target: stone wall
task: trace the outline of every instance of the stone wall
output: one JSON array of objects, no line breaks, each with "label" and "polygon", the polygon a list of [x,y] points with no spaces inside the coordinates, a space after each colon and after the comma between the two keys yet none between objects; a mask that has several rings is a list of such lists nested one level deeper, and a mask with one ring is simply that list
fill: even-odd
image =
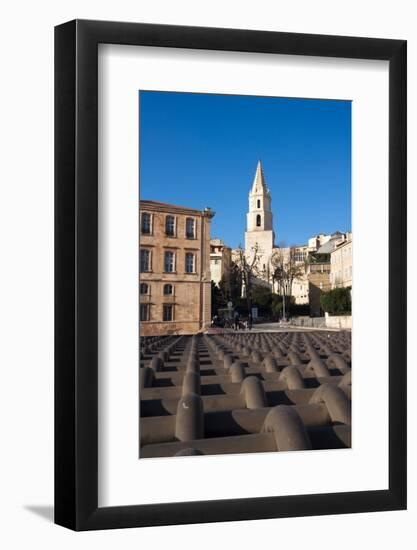
[{"label": "stone wall", "polygon": [[331,316],[326,313],[325,316],[325,320],[326,326],[327,328],[346,329],[351,329],[352,327],[352,316]]},{"label": "stone wall", "polygon": [[324,317],[308,317],[300,316],[292,319],[291,324],[295,326],[300,326],[308,328],[325,328],[345,330],[351,330],[352,326],[352,316],[330,316],[326,313]]},{"label": "stone wall", "polygon": [[322,311],[320,300],[322,293],[330,290],[331,288],[329,273],[329,266],[325,264],[315,265],[310,266],[310,271],[308,274],[309,288],[309,292],[310,314],[314,316],[321,315]]}]

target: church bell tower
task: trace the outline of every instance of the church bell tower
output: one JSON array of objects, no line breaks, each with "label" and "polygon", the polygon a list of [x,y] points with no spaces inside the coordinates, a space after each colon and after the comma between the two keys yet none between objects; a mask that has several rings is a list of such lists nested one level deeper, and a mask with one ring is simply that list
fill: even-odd
[{"label": "church bell tower", "polygon": [[249,193],[249,210],[247,214],[247,229],[245,233],[245,251],[248,258],[252,256],[256,246],[258,250],[259,263],[259,269],[268,272],[271,257],[274,244],[274,238],[273,223],[271,207],[271,195],[266,183],[261,162],[259,159],[252,187]]}]

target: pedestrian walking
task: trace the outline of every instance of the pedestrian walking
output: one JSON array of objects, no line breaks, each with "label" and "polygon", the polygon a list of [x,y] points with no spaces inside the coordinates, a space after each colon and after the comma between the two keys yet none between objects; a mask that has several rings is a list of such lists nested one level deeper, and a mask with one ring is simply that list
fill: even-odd
[{"label": "pedestrian walking", "polygon": [[234,329],[237,330],[239,329],[239,323],[240,319],[239,314],[237,311],[235,311],[234,316]]}]

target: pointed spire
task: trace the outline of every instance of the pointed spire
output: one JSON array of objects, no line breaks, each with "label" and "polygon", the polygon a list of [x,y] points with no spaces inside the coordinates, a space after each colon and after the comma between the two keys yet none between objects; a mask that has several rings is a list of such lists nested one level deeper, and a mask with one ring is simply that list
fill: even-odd
[{"label": "pointed spire", "polygon": [[265,193],[269,194],[269,191],[266,185],[266,183],[263,171],[261,160],[258,160],[255,176],[253,181],[252,192],[253,193]]}]

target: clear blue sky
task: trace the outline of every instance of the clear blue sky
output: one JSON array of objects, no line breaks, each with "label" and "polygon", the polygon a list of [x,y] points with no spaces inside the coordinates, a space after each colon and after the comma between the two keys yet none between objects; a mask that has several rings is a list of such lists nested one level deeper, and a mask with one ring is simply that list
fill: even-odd
[{"label": "clear blue sky", "polygon": [[306,243],[308,238],[321,232],[326,233],[351,230],[351,103],[347,101],[317,100],[161,92],[140,92],[140,164],[141,198],[166,202],[201,209],[209,205],[216,213],[212,225],[211,235],[223,239],[227,245],[234,247],[244,243],[248,194],[252,184],[258,159],[262,161],[266,182],[271,192],[274,227],[277,243],[284,242],[288,245]]}]

